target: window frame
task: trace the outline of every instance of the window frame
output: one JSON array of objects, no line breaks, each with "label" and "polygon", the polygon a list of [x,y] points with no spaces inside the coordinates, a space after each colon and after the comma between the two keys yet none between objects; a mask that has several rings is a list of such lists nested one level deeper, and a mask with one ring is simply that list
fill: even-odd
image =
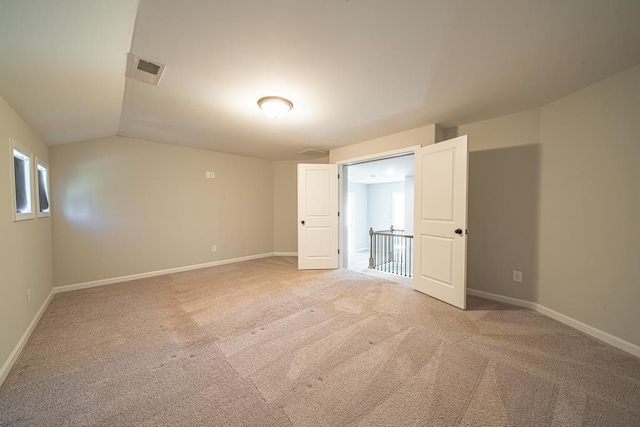
[{"label": "window frame", "polygon": [[[39,218],[50,217],[51,213],[51,203],[50,180],[49,174],[50,176],[49,168],[48,164],[38,157],[36,155],[34,164],[35,166],[35,190],[34,196],[36,200],[36,216]],[[46,211],[40,211],[40,181],[38,176],[38,172],[41,168],[45,170],[45,190],[49,206]]]},{"label": "window frame", "polygon": [[[33,219],[35,218],[34,187],[33,171],[34,157],[32,152],[27,148],[11,137],[10,142],[11,154],[10,158],[11,182],[11,187],[13,215],[14,222]],[[28,167],[25,168],[26,172],[26,176],[30,180],[26,186],[30,212],[18,212],[16,200],[16,193],[15,170],[14,164],[16,156],[16,151],[20,154],[24,161],[28,161]]]}]

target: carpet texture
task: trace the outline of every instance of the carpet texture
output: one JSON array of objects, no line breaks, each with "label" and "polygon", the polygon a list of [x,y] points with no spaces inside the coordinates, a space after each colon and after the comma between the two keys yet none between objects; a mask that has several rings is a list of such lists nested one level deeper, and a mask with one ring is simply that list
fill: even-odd
[{"label": "carpet texture", "polygon": [[399,284],[349,270],[297,272],[295,258],[276,257],[71,292],[56,295],[0,391],[0,425],[57,426],[205,425],[280,426],[462,426],[640,426],[640,360],[535,312],[469,296],[469,309],[464,312]]}]

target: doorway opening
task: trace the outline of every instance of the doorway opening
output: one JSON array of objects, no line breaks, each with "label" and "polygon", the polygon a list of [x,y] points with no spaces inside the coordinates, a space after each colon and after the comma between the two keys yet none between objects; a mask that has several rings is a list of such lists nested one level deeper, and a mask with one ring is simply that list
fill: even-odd
[{"label": "doorway opening", "polygon": [[347,249],[346,267],[352,270],[382,277],[402,283],[411,284],[412,270],[413,201],[414,195],[414,154],[405,154],[398,156],[350,164],[343,168],[342,173],[346,180],[344,204],[345,212],[345,238],[343,247]]}]

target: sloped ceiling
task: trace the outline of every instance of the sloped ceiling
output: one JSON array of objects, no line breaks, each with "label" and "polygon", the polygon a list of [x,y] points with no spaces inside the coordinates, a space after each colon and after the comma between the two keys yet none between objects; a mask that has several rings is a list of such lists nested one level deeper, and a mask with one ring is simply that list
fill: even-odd
[{"label": "sloped ceiling", "polygon": [[0,94],[48,144],[53,145],[92,139],[116,134],[120,123],[125,84],[124,74],[127,54],[130,48],[138,1],[127,0],[89,1],[83,0],[0,0]]},{"label": "sloped ceiling", "polygon": [[[131,1],[3,1],[0,22],[0,93],[51,145],[116,134],[149,140],[271,159],[304,158],[296,153],[310,147],[325,150],[433,123],[448,127],[540,106],[640,63],[640,2],[636,0],[446,0],[334,0],[320,1],[274,0],[217,1],[203,0],[141,0],[135,17],[136,3]],[[158,87],[124,78],[127,51],[167,65]],[[285,96],[295,104],[290,114],[281,120],[266,119],[255,102],[266,95]]]}]

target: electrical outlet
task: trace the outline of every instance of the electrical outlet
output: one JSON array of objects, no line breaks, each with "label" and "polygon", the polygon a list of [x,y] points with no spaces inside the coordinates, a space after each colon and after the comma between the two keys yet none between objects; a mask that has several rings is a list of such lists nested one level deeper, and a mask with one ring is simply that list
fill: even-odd
[{"label": "electrical outlet", "polygon": [[211,251],[215,253],[216,251],[217,253],[217,247],[216,245],[212,245],[211,247]]},{"label": "electrical outlet", "polygon": [[30,303],[31,301],[31,292],[30,288],[28,289],[27,290],[27,303]]},{"label": "electrical outlet", "polygon": [[522,273],[523,272],[514,270],[512,273],[512,277],[514,282],[522,282]]},{"label": "electrical outlet", "polygon": [[213,179],[217,176],[216,175],[214,171],[206,171],[205,174],[205,178],[209,179]]}]

